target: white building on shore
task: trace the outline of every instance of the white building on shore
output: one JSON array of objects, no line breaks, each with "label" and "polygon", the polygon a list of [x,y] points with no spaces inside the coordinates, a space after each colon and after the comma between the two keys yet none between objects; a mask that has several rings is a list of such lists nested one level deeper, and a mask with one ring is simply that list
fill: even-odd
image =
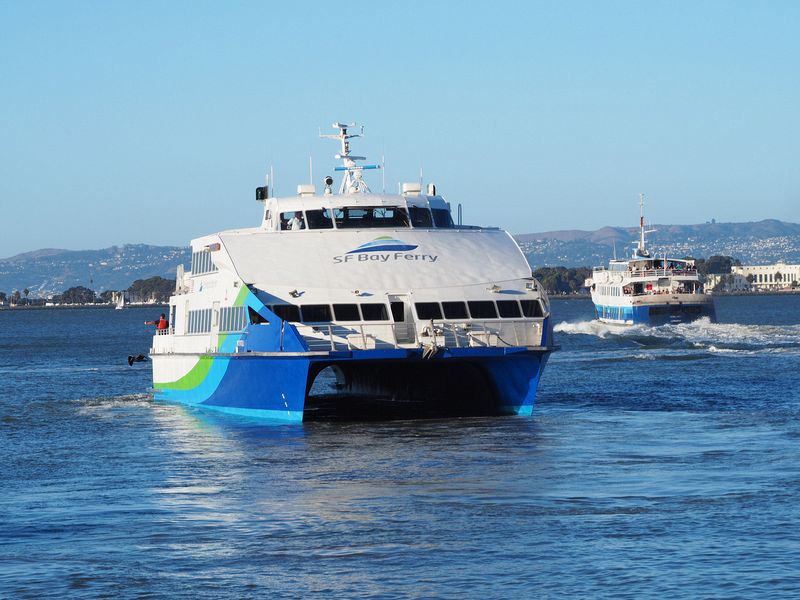
[{"label": "white building on shore", "polygon": [[733,271],[731,274],[709,274],[704,277],[704,287],[707,293],[711,293],[719,291],[723,291],[729,293],[747,292],[751,291],[751,286],[746,277]]},{"label": "white building on shore", "polygon": [[800,285],[800,264],[787,264],[781,260],[776,263],[771,265],[756,265],[752,266],[748,265],[732,267],[732,275],[740,276],[749,282],[751,291],[762,291],[786,289]]}]

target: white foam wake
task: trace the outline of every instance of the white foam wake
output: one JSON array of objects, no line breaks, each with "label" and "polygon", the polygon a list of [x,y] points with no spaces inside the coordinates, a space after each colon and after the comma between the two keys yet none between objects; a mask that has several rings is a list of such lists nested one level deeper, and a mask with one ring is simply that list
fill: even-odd
[{"label": "white foam wake", "polygon": [[554,332],[571,335],[579,334],[605,338],[612,336],[627,338],[636,343],[645,337],[650,341],[661,339],[668,345],[685,343],[689,346],[714,352],[747,351],[800,352],[800,325],[787,325],[783,326],[730,323],[713,323],[706,317],[688,323],[668,324],[657,326],[638,325],[630,326],[619,326],[602,323],[596,320],[572,322],[562,322],[554,326]]}]

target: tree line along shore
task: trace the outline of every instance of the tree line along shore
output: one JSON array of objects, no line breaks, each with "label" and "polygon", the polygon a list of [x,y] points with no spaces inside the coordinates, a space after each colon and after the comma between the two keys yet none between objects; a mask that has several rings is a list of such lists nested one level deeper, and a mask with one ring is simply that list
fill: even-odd
[{"label": "tree line along shore", "polygon": [[[125,301],[130,304],[166,304],[175,290],[175,281],[156,276],[146,279],[138,279],[126,290],[106,290],[98,293],[91,289],[83,286],[72,287],[59,294],[45,298],[31,297],[28,289],[13,291],[10,295],[0,290],[0,307],[66,306],[113,305],[119,293],[124,294]],[[591,276],[593,270],[589,267],[559,267],[541,267],[533,270],[533,275],[543,286],[548,294],[554,296],[586,296],[589,292],[584,286],[585,280]],[[703,277],[710,275],[730,275],[733,266],[741,266],[740,261],[729,256],[715,255],[707,259],[695,259],[698,272]],[[712,291],[716,293],[722,293],[725,279],[720,277],[720,281]]]},{"label": "tree line along shore", "polygon": [[105,290],[99,293],[85,286],[72,286],[60,294],[55,294],[45,298],[32,296],[29,289],[14,290],[9,294],[0,290],[0,307],[15,308],[42,307],[110,306],[114,305],[119,294],[123,294],[127,304],[166,304],[175,289],[175,281],[156,276],[146,279],[137,279],[129,288],[122,290]]}]

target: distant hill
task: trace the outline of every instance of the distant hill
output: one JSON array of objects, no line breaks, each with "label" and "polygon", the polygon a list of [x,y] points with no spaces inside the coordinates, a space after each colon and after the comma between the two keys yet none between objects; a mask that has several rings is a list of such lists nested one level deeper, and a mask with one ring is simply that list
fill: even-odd
[{"label": "distant hill", "polygon": [[84,286],[98,291],[126,289],[137,279],[145,279],[156,275],[170,279],[174,279],[176,266],[181,263],[188,267],[191,259],[188,247],[154,246],[142,244],[127,244],[98,250],[83,250],[77,251],[54,249],[44,249],[28,252],[0,260],[0,290],[10,295],[11,290],[29,288],[31,297],[46,297],[74,286]]},{"label": "distant hill", "polygon": [[[716,254],[730,255],[746,264],[764,264],[783,260],[790,263],[800,262],[800,224],[769,219],[757,222],[737,223],[708,223],[692,225],[668,225],[660,224],[648,225],[648,229],[656,229],[647,236],[649,248],[660,254],[666,253],[676,257],[706,257]],[[594,231],[570,230],[515,235],[533,267],[556,266],[576,267],[605,264],[613,255],[615,245],[618,258],[629,255],[633,244],[638,238],[638,228],[605,227]]]},{"label": "distant hill", "polygon": [[[191,257],[188,247],[158,246],[139,244],[127,244],[104,249],[74,251],[48,248],[28,252],[0,260],[0,290],[10,294],[15,289],[29,288],[32,297],[46,297],[79,285],[98,291],[127,289],[135,280],[158,276],[173,279],[177,265],[183,263],[188,269]],[[772,263],[781,259],[791,263],[800,263],[800,224],[771,220],[749,223],[709,223],[693,225],[653,225],[648,228],[657,230],[647,235],[651,250],[673,256],[708,257],[717,254],[729,255],[747,264]],[[533,268],[561,266],[576,267],[605,264],[612,257],[615,245],[618,257],[627,256],[638,235],[638,228],[604,227],[594,231],[571,230],[515,235]]]}]

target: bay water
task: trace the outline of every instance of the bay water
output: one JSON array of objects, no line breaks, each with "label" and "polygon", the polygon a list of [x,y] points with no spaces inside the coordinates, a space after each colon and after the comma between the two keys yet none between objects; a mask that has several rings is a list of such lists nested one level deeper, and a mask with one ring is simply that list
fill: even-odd
[{"label": "bay water", "polygon": [[552,300],[558,352],[553,354],[543,376],[533,417],[268,424],[152,401],[149,363],[126,364],[128,354],[148,353],[152,331],[142,323],[158,315],[159,309],[0,310],[0,598],[297,598],[313,594],[341,598],[798,598],[800,587],[800,295],[718,297],[718,322],[621,329],[598,324],[589,300]]}]

